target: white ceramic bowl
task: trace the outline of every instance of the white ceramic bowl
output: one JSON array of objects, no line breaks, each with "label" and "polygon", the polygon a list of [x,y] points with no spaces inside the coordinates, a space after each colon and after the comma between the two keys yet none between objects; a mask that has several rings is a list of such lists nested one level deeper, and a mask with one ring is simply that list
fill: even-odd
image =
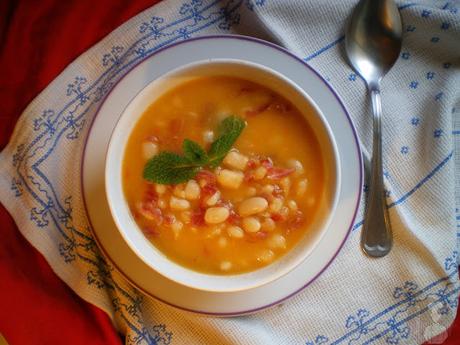
[{"label": "white ceramic bowl", "polygon": [[[223,292],[241,291],[256,288],[279,279],[304,261],[318,243],[329,225],[331,217],[335,210],[341,182],[338,152],[334,138],[327,122],[313,100],[300,88],[291,81],[267,67],[241,60],[227,59],[214,59],[195,62],[173,70],[154,80],[134,97],[123,112],[112,134],[107,152],[105,172],[106,193],[111,213],[122,237],[139,258],[156,271],[167,278],[185,286],[204,291]],[[240,77],[263,85],[277,92],[294,104],[306,118],[320,143],[327,174],[326,178],[329,188],[322,201],[317,214],[322,214],[327,216],[317,218],[297,245],[285,255],[268,266],[248,273],[232,275],[214,275],[197,272],[179,265],[169,259],[145,238],[135,221],[125,198],[122,186],[122,159],[129,136],[137,122],[149,105],[162,95],[183,82],[196,78],[210,75],[222,75]]]}]

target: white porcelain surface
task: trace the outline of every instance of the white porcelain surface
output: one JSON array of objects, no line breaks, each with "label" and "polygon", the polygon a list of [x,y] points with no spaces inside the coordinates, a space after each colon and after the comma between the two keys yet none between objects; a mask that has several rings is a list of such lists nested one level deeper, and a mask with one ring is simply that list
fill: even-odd
[{"label": "white porcelain surface", "polygon": [[[342,246],[353,223],[359,201],[362,181],[361,155],[355,133],[351,122],[338,98],[323,79],[301,61],[285,51],[262,41],[234,36],[202,38],[186,41],[174,46],[161,50],[138,65],[122,79],[108,96],[97,115],[88,138],[83,161],[82,181],[84,196],[89,218],[98,241],[103,250],[117,268],[135,285],[146,293],[174,306],[193,311],[211,314],[232,315],[251,312],[270,306],[283,300],[297,292],[318,276],[334,258]],[[291,80],[313,99],[328,123],[335,139],[340,160],[339,173],[342,182],[338,191],[338,206],[327,229],[304,261],[281,278],[263,285],[236,292],[216,292],[193,289],[166,278],[154,270],[133,251],[118,231],[110,212],[105,193],[104,180],[105,157],[111,134],[121,114],[135,96],[154,80],[168,72],[181,66],[206,60],[214,61],[218,59],[231,59],[242,60],[264,66],[282,75]]]}]

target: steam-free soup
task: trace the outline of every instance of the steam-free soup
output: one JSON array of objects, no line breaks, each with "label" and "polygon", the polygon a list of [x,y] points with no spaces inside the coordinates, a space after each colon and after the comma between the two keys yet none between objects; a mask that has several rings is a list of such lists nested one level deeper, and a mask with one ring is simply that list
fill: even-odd
[{"label": "steam-free soup", "polygon": [[[301,113],[288,101],[272,90],[252,82],[232,77],[217,76],[199,78],[182,84],[158,98],[144,113],[131,133],[123,158],[123,185],[126,198],[134,218],[148,240],[170,259],[187,268],[211,274],[233,274],[252,271],[272,263],[293,248],[308,231],[319,210],[319,204],[325,192],[324,166],[318,141],[312,129]],[[246,122],[246,126],[218,168],[202,167],[193,178],[175,185],[153,183],[143,178],[143,170],[148,161],[164,150],[182,154],[183,139],[192,139],[208,150],[219,134],[215,130],[227,116],[236,116]]]}]

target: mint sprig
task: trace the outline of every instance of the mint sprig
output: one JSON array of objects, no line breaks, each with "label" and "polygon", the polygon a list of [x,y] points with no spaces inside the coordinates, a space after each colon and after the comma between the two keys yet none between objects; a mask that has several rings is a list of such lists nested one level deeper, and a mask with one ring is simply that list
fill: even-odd
[{"label": "mint sprig", "polygon": [[244,120],[235,116],[230,116],[223,120],[219,126],[217,139],[212,143],[208,153],[197,143],[189,139],[185,139],[182,146],[183,152],[182,156],[172,152],[163,151],[149,160],[144,167],[143,176],[147,181],[154,182],[160,184],[176,184],[187,181],[192,178],[204,167],[208,166],[213,169],[218,166],[233,146],[246,125]]}]

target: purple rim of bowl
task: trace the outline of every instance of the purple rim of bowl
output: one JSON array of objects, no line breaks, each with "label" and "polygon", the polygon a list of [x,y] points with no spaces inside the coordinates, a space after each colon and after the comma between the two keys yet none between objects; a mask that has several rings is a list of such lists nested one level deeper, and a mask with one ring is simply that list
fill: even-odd
[{"label": "purple rim of bowl", "polygon": [[[165,46],[155,51],[150,55],[135,64],[116,82],[100,104],[94,117],[91,122],[85,142],[82,155],[80,183],[81,183],[82,197],[86,214],[88,215],[88,211],[84,190],[84,180],[83,175],[84,161],[88,140],[94,123],[102,106],[115,88],[125,77],[129,73],[135,68],[160,52],[176,46],[200,40],[227,39],[233,39],[246,41],[267,46],[282,52],[291,58],[301,63],[315,74],[326,86],[334,96],[342,108],[346,116],[352,130],[358,154],[359,166],[359,189],[357,202],[353,216],[347,232],[342,242],[328,263],[312,278],[300,288],[281,299],[264,306],[248,310],[226,313],[214,313],[191,309],[176,305],[151,294],[134,282],[120,269],[109,255],[102,245],[95,232],[96,231],[92,231],[99,248],[121,274],[134,286],[145,294],[173,307],[190,312],[214,316],[234,316],[254,313],[258,311],[272,307],[287,300],[301,291],[313,282],[325,271],[338,255],[346,241],[354,224],[361,198],[363,178],[362,155],[356,130],[349,114],[341,100],[334,90],[324,79],[319,73],[304,61],[284,48],[264,40],[248,36],[230,35],[209,35],[192,38]],[[93,226],[90,217],[88,216],[88,221],[92,230]]]}]

